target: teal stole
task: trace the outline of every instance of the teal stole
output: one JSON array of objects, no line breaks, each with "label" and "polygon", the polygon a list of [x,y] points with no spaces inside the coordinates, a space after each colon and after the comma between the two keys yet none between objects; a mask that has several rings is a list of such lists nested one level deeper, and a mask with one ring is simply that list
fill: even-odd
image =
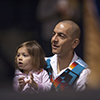
[{"label": "teal stole", "polygon": [[[48,72],[50,79],[50,80],[52,83],[52,89],[58,90],[62,91],[69,88],[72,88],[75,82],[79,76],[82,71],[87,67],[85,62],[79,58],[79,59],[74,62],[69,66],[71,68],[68,68],[58,77],[54,80],[53,79],[52,72],[52,68],[50,62],[52,60],[48,59],[46,60],[47,64],[47,67],[44,69]],[[80,65],[82,64],[85,66]]]}]

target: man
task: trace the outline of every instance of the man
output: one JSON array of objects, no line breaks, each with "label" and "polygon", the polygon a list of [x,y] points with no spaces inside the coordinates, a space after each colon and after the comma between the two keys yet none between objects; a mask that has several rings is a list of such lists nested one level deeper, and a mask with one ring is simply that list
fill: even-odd
[{"label": "man", "polygon": [[69,20],[65,20],[58,23],[55,27],[53,31],[53,35],[51,40],[52,52],[54,54],[55,54],[54,56],[47,58],[46,59],[48,66],[46,68],[50,77],[52,84],[52,88],[54,88],[57,90],[55,91],[60,90],[62,91],[67,89],[74,88],[75,90],[82,91],[86,89],[86,86],[89,74],[90,74],[90,69],[89,69],[87,64],[79,57],[76,54],[74,50],[78,45],[80,41],[80,39],[79,41],[81,31],[80,30],[79,26],[74,22]]}]

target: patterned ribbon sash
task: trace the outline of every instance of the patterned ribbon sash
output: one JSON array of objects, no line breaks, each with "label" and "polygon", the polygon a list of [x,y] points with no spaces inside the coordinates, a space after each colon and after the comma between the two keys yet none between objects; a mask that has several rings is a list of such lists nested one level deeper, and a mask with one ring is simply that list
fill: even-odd
[{"label": "patterned ribbon sash", "polygon": [[50,59],[47,59],[46,63],[47,61],[47,67],[45,69],[48,73],[51,81],[52,83],[52,88],[55,88],[57,90],[61,90],[62,91],[68,88],[72,87],[76,80],[79,76],[82,71],[85,67],[82,66],[76,62],[73,62],[70,66],[70,67],[65,70],[61,75],[54,80],[53,79],[52,72],[52,68],[50,64]]}]

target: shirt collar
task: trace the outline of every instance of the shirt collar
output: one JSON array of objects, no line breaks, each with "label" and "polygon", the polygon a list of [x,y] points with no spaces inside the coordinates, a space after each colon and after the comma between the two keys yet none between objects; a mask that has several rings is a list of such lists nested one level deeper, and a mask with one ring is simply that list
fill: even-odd
[{"label": "shirt collar", "polygon": [[71,62],[69,66],[75,61],[79,58],[78,57],[75,51],[74,54],[74,55]]}]

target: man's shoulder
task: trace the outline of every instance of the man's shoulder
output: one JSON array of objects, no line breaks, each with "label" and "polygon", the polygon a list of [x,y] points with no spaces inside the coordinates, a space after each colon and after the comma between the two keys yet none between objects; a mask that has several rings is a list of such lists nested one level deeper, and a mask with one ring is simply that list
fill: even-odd
[{"label": "man's shoulder", "polygon": [[89,67],[87,63],[80,58],[79,57],[76,61],[77,63],[86,68]]}]

